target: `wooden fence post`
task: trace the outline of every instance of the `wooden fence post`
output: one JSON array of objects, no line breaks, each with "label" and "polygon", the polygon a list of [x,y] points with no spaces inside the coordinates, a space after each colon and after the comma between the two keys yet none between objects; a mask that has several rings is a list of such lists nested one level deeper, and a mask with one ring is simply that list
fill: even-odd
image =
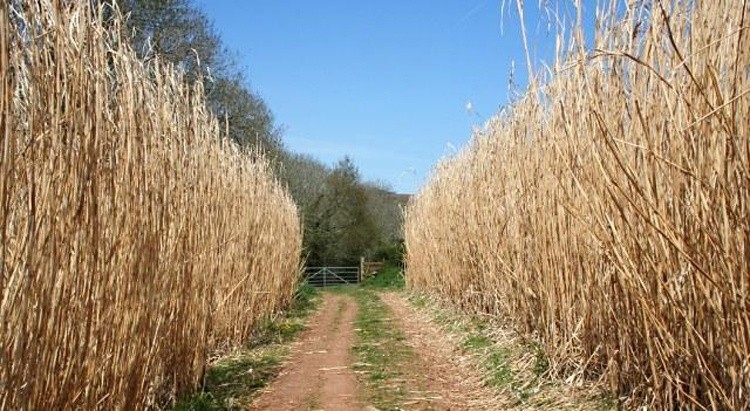
[{"label": "wooden fence post", "polygon": [[364,271],[365,259],[363,256],[360,259],[359,282],[361,283],[364,275]]}]

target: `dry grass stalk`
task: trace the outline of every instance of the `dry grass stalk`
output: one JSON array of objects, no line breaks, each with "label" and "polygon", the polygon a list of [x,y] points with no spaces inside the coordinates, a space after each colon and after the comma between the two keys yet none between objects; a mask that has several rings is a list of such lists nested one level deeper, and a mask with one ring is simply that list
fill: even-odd
[{"label": "dry grass stalk", "polygon": [[14,0],[0,4],[0,390],[0,409],[139,409],[156,406],[195,389],[201,379],[208,353],[221,346],[242,343],[257,320],[278,310],[292,297],[297,278],[301,241],[300,224],[295,205],[273,177],[261,155],[242,152],[222,138],[222,129],[206,108],[200,83],[191,89],[178,72],[156,60],[140,62],[122,39],[120,18],[103,20],[104,8],[92,9],[89,1]]},{"label": "dry grass stalk", "polygon": [[499,315],[542,343],[556,374],[600,378],[626,400],[624,406],[648,405],[658,409],[749,409],[750,405],[750,101],[750,6],[741,1],[669,2],[612,2],[599,9],[616,13],[602,13],[591,53],[572,40],[567,56],[558,58],[552,75],[539,77],[536,85],[506,113],[495,117],[458,156],[440,163],[430,181],[409,205],[405,222],[408,286],[438,294],[472,311]]}]

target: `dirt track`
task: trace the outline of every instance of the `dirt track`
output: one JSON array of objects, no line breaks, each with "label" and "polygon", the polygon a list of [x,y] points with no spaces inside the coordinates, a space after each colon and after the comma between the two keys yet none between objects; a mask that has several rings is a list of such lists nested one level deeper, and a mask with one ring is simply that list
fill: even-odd
[{"label": "dirt track", "polygon": [[398,319],[398,325],[406,334],[406,343],[414,349],[419,355],[412,367],[411,377],[414,381],[414,385],[423,387],[427,390],[422,401],[413,401],[407,409],[446,411],[451,410],[488,410],[497,409],[497,398],[494,392],[484,386],[481,376],[473,365],[467,363],[457,347],[448,340],[440,329],[423,313],[417,312],[404,298],[402,294],[394,293],[382,293],[381,298],[391,311],[394,318]]},{"label": "dirt track", "polygon": [[[252,405],[251,410],[320,410],[337,411],[360,410],[378,410],[362,400],[366,395],[358,384],[357,378],[352,369],[351,347],[356,341],[353,323],[357,313],[357,304],[351,296],[324,292],[322,306],[309,320],[308,329],[294,346],[291,355],[279,377],[265,389]],[[399,408],[407,410],[477,410],[492,409],[494,399],[491,392],[482,387],[481,378],[468,364],[461,363],[455,347],[442,337],[439,330],[423,315],[419,315],[399,293],[383,293],[379,295],[388,307],[393,325],[403,330],[406,338],[405,344],[412,347],[417,355],[409,360],[408,364],[398,364],[402,380],[406,382],[406,395]]]},{"label": "dirt track", "polygon": [[349,296],[325,293],[323,304],[310,320],[309,328],[295,345],[291,356],[283,372],[264,392],[254,403],[250,410],[339,410],[343,411],[364,409],[357,399],[357,383],[355,375],[351,369],[350,348],[354,341],[353,323],[357,310],[356,302]]}]

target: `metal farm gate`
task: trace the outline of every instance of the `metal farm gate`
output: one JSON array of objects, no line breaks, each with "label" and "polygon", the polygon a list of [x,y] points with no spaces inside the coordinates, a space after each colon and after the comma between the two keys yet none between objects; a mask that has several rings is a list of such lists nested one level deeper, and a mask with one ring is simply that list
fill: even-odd
[{"label": "metal farm gate", "polygon": [[338,285],[357,284],[361,281],[361,276],[360,267],[306,267],[304,271],[304,278],[307,283],[316,287],[322,287]]}]

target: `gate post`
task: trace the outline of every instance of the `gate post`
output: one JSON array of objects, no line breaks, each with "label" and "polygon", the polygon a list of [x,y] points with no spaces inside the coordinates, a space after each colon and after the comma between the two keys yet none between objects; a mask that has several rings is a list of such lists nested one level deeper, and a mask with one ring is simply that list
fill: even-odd
[{"label": "gate post", "polygon": [[362,255],[362,257],[360,257],[360,266],[358,276],[358,283],[361,283],[362,281],[363,274],[364,268],[364,263],[365,259]]}]

